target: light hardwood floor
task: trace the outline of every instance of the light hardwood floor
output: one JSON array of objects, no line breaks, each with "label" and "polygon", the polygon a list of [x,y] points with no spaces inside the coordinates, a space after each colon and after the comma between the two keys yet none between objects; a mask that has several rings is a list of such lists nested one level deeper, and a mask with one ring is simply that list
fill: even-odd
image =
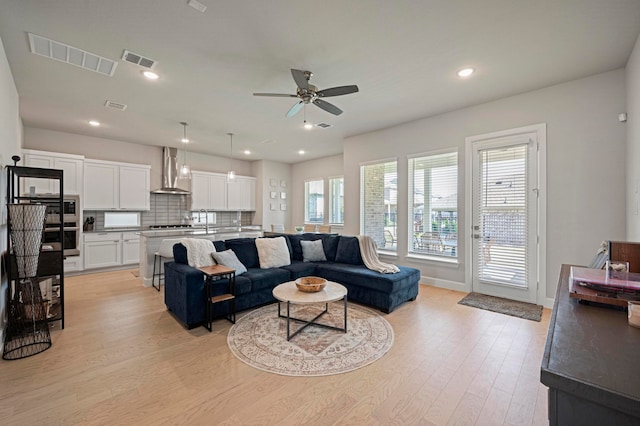
[{"label": "light hardwood floor", "polygon": [[539,370],[551,311],[545,309],[540,323],[458,305],[463,293],[421,285],[417,301],[404,304],[385,317],[392,324],[395,334],[394,346],[383,358],[364,368],[341,375],[307,378],[279,376],[254,369],[236,359],[227,348],[226,337],[230,324],[224,320],[214,321],[214,333],[209,333],[202,327],[187,331],[166,310],[162,294],[143,286],[130,270],[66,278],[66,329],[52,331],[53,347],[28,359],[0,362],[0,425],[104,424],[275,425],[501,425],[547,425],[547,392],[539,380]]}]

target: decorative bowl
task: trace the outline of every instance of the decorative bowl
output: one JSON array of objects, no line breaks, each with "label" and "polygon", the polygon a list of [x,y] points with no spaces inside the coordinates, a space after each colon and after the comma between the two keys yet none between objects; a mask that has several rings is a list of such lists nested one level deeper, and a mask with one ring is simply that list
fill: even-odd
[{"label": "decorative bowl", "polygon": [[295,283],[299,291],[306,292],[318,292],[324,289],[327,281],[323,278],[311,276],[307,277],[302,277],[295,280]]}]

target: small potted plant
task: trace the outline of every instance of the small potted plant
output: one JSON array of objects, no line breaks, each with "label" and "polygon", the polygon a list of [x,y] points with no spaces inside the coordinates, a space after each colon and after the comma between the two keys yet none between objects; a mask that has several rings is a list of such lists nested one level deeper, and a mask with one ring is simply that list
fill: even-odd
[{"label": "small potted plant", "polygon": [[301,234],[303,233],[303,229],[305,229],[301,226],[295,226],[295,228],[294,228],[297,234]]}]

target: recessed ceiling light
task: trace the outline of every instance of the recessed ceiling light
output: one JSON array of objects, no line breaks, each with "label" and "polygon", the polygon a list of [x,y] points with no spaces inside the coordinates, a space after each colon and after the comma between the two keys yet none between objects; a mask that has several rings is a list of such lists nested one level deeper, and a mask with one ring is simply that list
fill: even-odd
[{"label": "recessed ceiling light", "polygon": [[303,150],[299,150],[298,153],[300,155],[304,155],[305,153],[305,151]]},{"label": "recessed ceiling light", "polygon": [[475,70],[472,68],[466,68],[459,70],[457,73],[458,76],[463,78],[468,77],[473,74]]},{"label": "recessed ceiling light", "polygon": [[309,130],[313,128],[313,124],[310,123],[305,121],[304,125],[303,127],[307,130]]},{"label": "recessed ceiling light", "polygon": [[159,75],[154,72],[150,71],[143,71],[142,73],[147,79],[152,80],[157,80],[159,77]]},{"label": "recessed ceiling light", "polygon": [[101,123],[95,120],[90,120],[89,123],[91,126],[96,127],[100,126]]},{"label": "recessed ceiling light", "polygon": [[242,152],[246,155],[250,155],[251,153],[251,151],[249,150],[245,150]]}]

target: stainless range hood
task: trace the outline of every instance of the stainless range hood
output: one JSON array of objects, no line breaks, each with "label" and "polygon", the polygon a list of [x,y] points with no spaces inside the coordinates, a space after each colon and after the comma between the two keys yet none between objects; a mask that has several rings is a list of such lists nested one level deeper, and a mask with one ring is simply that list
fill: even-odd
[{"label": "stainless range hood", "polygon": [[177,148],[167,147],[163,147],[163,154],[162,183],[162,188],[150,192],[157,194],[187,195],[191,192],[177,187],[178,173]]}]

